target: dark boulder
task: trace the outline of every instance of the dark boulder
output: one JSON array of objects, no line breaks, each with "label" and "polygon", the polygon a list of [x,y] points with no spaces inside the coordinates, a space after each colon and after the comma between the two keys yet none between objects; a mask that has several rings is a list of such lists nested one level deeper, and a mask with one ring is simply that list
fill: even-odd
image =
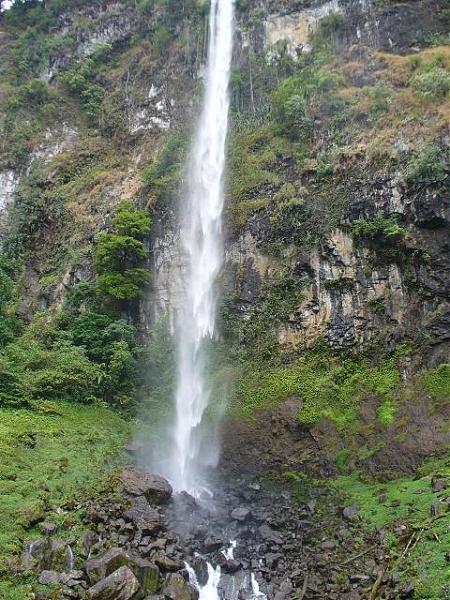
[{"label": "dark boulder", "polygon": [[124,513],[124,517],[127,521],[131,521],[137,529],[140,529],[144,535],[152,534],[160,530],[161,526],[161,519],[160,515],[156,509],[151,507],[145,496],[138,496],[132,500],[132,503],[129,509]]},{"label": "dark boulder", "polygon": [[102,579],[86,591],[86,598],[89,600],[130,600],[136,593],[139,589],[139,582],[131,570],[127,566],[122,566],[107,577]]},{"label": "dark boulder", "polygon": [[131,468],[125,468],[122,473],[121,479],[125,492],[133,496],[145,496],[150,503],[161,504],[168,502],[172,495],[172,488],[168,481],[162,477],[148,473],[139,469]]},{"label": "dark boulder", "polygon": [[163,592],[164,597],[168,600],[198,600],[199,596],[198,590],[191,584],[179,573],[172,573],[167,577],[166,584],[164,587]]}]

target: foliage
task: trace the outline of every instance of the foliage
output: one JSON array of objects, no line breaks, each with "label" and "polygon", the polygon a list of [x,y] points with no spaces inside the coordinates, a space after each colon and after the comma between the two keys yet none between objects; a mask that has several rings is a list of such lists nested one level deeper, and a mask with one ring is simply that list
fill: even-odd
[{"label": "foliage", "polygon": [[427,393],[435,403],[450,402],[450,364],[443,364],[426,373],[420,378],[420,382]]},{"label": "foliage", "polygon": [[143,182],[148,186],[150,193],[154,196],[156,200],[163,200],[175,192],[177,186],[180,182],[182,169],[184,164],[188,145],[188,138],[184,132],[176,132],[169,135],[164,145],[161,149],[154,163],[145,168],[141,174]]},{"label": "foliage", "polygon": [[7,346],[2,352],[2,379],[9,384],[2,394],[2,406],[26,405],[33,400],[46,399],[59,400],[63,398],[70,401],[87,403],[92,401],[95,394],[99,392],[99,385],[103,376],[102,369],[88,360],[83,349],[62,340],[48,345],[25,335],[16,342]]},{"label": "foliage", "polygon": [[412,78],[411,84],[417,95],[427,100],[440,102],[449,97],[450,91],[450,73],[442,67],[438,66],[434,66],[431,69],[416,75]]},{"label": "foliage", "polygon": [[284,133],[293,136],[307,136],[312,124],[313,118],[316,112],[327,111],[334,100],[334,94],[342,82],[342,77],[334,71],[322,66],[310,58],[302,67],[295,76],[288,77],[282,81],[272,95],[272,117]]},{"label": "foliage", "polygon": [[325,47],[326,48],[336,46],[337,42],[350,31],[350,25],[346,18],[343,14],[336,12],[331,12],[319,20],[316,30],[311,37],[311,45],[316,49]]},{"label": "foliage", "polygon": [[62,536],[79,535],[83,532],[82,515],[76,512],[50,511],[50,507],[58,507],[104,492],[120,459],[120,452],[130,430],[129,424],[116,413],[99,404],[87,406],[59,403],[42,402],[26,410],[0,409],[0,479],[2,492],[0,496],[0,511],[3,517],[0,526],[0,597],[5,598],[14,598],[14,585],[19,599],[27,598],[26,579],[21,578],[13,584],[8,577],[8,559],[20,552],[23,538],[34,539],[39,536],[38,530],[25,531],[20,523],[20,515],[34,506],[42,507],[47,513],[47,518],[58,525]]},{"label": "foliage", "polygon": [[20,323],[14,313],[14,302],[16,299],[16,285],[15,280],[18,272],[19,264],[17,260],[12,258],[4,252],[0,254],[0,348],[5,344],[11,341],[20,330]]},{"label": "foliage", "polygon": [[[344,495],[346,504],[357,504],[360,508],[360,514],[369,528],[383,528],[387,533],[385,540],[387,554],[391,557],[390,570],[400,573],[404,583],[413,582],[416,595],[422,599],[436,600],[445,597],[444,592],[445,586],[448,582],[448,565],[442,548],[450,542],[450,535],[445,518],[433,519],[430,515],[430,507],[435,503],[444,503],[449,491],[444,490],[439,493],[433,493],[431,485],[431,476],[445,477],[448,481],[450,474],[450,463],[448,456],[442,460],[425,464],[418,477],[397,479],[383,484],[365,482],[358,473],[339,477],[331,484]],[[398,527],[398,523],[402,523],[406,528],[407,536],[392,535]],[[405,548],[413,533],[416,540],[409,552],[405,553]],[[381,493],[387,500],[380,501]]]},{"label": "foliage", "polygon": [[96,69],[97,67],[96,62],[93,58],[88,57],[64,73],[63,80],[72,94],[78,98],[87,115],[92,118],[97,117],[104,95],[104,91],[102,87],[95,82]]},{"label": "foliage", "polygon": [[353,222],[351,226],[351,233],[357,239],[363,240],[376,251],[377,258],[381,260],[403,260],[407,258],[408,254],[407,249],[405,244],[407,239],[407,231],[398,224],[396,215],[385,217],[382,212],[377,212],[375,216],[372,220],[359,219]]},{"label": "foliage", "polygon": [[101,232],[97,237],[97,246],[95,251],[96,269],[99,279],[99,288],[101,292],[120,301],[132,299],[138,296],[141,288],[146,282],[149,275],[146,270],[138,266],[141,261],[146,258],[146,253],[142,239],[149,232],[151,221],[145,211],[134,210],[130,202],[124,202],[119,205],[115,216],[112,220],[113,232]]},{"label": "foliage", "polygon": [[21,178],[20,185],[16,192],[15,202],[9,213],[11,233],[7,242],[11,252],[15,251],[21,253],[34,250],[34,237],[41,234],[43,228],[55,230],[61,228],[64,224],[66,219],[65,198],[48,187],[48,183],[39,165],[34,162],[28,174]]},{"label": "foliage", "polygon": [[428,145],[423,148],[419,154],[409,160],[404,169],[404,178],[407,185],[413,189],[421,188],[425,186],[432,185],[441,184],[447,179],[449,171],[448,160],[445,151],[436,145]]},{"label": "foliage", "polygon": [[[256,418],[257,411],[274,406],[279,401],[290,396],[299,396],[304,403],[298,418],[301,423],[311,424],[324,417],[333,421],[341,428],[355,421],[357,409],[361,400],[366,396],[372,394],[379,398],[381,403],[388,401],[394,404],[394,393],[400,383],[400,374],[397,364],[398,356],[395,354],[382,360],[379,365],[372,365],[368,359],[352,357],[339,357],[320,345],[316,349],[305,353],[288,367],[270,369],[251,363],[244,366],[236,383],[236,389],[230,405],[230,412],[243,418]],[[385,418],[382,410],[381,416]]]}]

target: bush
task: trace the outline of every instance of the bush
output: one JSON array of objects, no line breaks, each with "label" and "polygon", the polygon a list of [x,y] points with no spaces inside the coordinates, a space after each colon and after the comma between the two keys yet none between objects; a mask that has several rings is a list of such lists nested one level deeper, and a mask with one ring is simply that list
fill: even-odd
[{"label": "bush", "polygon": [[93,58],[86,58],[64,74],[63,80],[72,94],[78,98],[83,108],[89,117],[93,118],[97,116],[104,96],[104,92],[101,86],[95,83],[96,63]]},{"label": "bush", "polygon": [[412,82],[412,86],[417,95],[425,99],[433,101],[443,101],[449,96],[450,90],[450,74],[446,69],[436,66],[427,72],[419,74],[413,77]]},{"label": "bush", "polygon": [[142,239],[150,230],[151,219],[144,211],[134,210],[131,202],[124,202],[119,205],[115,216],[112,221],[113,232],[101,232],[97,237],[97,246],[95,253],[96,270],[99,277],[99,288],[102,293],[121,301],[138,297],[141,288],[148,279],[148,272],[137,265],[147,256]]},{"label": "bush", "polygon": [[186,134],[182,132],[175,132],[169,136],[165,144],[159,153],[157,160],[151,165],[145,168],[142,172],[141,176],[143,181],[157,200],[161,200],[174,193],[177,185],[179,184],[188,146],[188,138]]},{"label": "bush", "polygon": [[22,405],[32,400],[44,399],[65,400],[80,402],[90,402],[94,396],[99,394],[100,386],[103,376],[103,371],[101,367],[89,361],[83,349],[66,342],[55,343],[48,347],[40,341],[23,337],[18,342],[8,345],[1,356],[0,367],[1,377],[5,385],[1,399],[3,405]]},{"label": "bush", "polygon": [[405,167],[404,172],[404,178],[407,185],[412,188],[419,188],[430,185],[443,183],[447,179],[449,170],[448,163],[448,159],[445,153],[439,146],[431,145],[426,147],[415,157],[410,160]]}]

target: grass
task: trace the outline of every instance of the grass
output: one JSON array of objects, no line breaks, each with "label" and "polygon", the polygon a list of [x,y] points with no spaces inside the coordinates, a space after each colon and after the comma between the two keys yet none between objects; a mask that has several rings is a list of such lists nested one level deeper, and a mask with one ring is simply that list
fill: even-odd
[{"label": "grass", "polygon": [[241,369],[229,407],[229,411],[232,416],[248,419],[256,417],[258,411],[274,407],[281,400],[290,396],[299,396],[305,401],[298,417],[299,421],[304,424],[311,424],[323,417],[330,419],[340,428],[356,422],[359,403],[366,395],[374,395],[380,399],[379,419],[382,424],[388,425],[393,421],[396,409],[394,393],[400,385],[400,375],[397,365],[398,354],[394,354],[381,361],[379,365],[372,365],[368,359],[336,356],[325,350],[307,352],[287,367],[262,368],[255,364],[247,364]]},{"label": "grass", "polygon": [[[434,494],[431,487],[431,475],[443,476],[450,484],[450,455],[443,460],[431,462],[423,467],[420,479],[398,479],[384,484],[364,482],[357,473],[347,476],[337,477],[332,486],[346,496],[346,501],[360,506],[360,515],[369,527],[387,529],[385,541],[391,560],[389,571],[401,573],[405,582],[413,581],[418,599],[443,600],[448,599],[448,585],[450,581],[450,565],[446,560],[446,555],[450,542],[450,529],[448,525],[447,500],[449,489]],[[430,511],[432,504],[438,501],[441,508],[441,517],[433,518]],[[393,531],[401,525],[406,527],[402,536],[395,535]],[[404,553],[407,543],[414,533],[410,552]],[[385,497],[380,501],[381,493]],[[418,535],[419,539],[414,547]]]},{"label": "grass", "polygon": [[[0,581],[6,573],[6,561],[21,551],[23,540],[39,536],[38,528],[32,526],[35,519],[44,517],[47,512],[73,501],[101,492],[111,478],[111,472],[120,460],[120,452],[129,432],[129,424],[119,415],[100,404],[87,406],[45,402],[34,410],[0,410],[0,515]],[[10,600],[27,598],[25,580],[18,582],[5,577],[0,583],[0,598]],[[54,522],[70,520],[66,524],[72,535],[76,526],[76,513],[59,514],[50,511],[48,517]]]}]

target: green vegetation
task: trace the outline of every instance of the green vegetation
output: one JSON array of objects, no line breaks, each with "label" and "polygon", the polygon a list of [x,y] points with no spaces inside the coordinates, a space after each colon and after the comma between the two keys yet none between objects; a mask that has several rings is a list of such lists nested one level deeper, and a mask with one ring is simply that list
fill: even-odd
[{"label": "green vegetation", "polygon": [[298,417],[301,423],[311,424],[323,417],[328,418],[341,428],[355,423],[357,419],[357,410],[362,399],[372,395],[379,399],[380,404],[379,415],[380,421],[387,426],[391,423],[395,413],[395,397],[401,381],[398,360],[405,350],[401,348],[394,354],[380,361],[379,365],[373,365],[368,359],[335,355],[320,345],[314,350],[306,352],[286,368],[270,368],[255,364],[244,365],[240,372],[236,384],[236,389],[230,404],[230,414],[244,418],[254,418],[259,410],[273,407],[281,400],[290,396],[299,396],[304,403]]},{"label": "green vegetation", "polygon": [[170,198],[175,192],[180,183],[188,146],[189,139],[185,132],[175,132],[168,135],[154,162],[143,170],[141,174],[142,180],[146,184],[151,195],[158,201]]},{"label": "green vegetation", "polygon": [[131,427],[119,415],[100,404],[88,406],[46,402],[27,410],[14,410],[0,409],[0,480],[1,484],[0,509],[2,516],[0,527],[0,596],[9,600],[28,598],[27,578],[17,579],[7,573],[7,561],[22,550],[22,541],[39,537],[39,530],[33,526],[35,521],[46,517],[60,527],[62,536],[74,535],[83,530],[82,515],[74,511],[57,513],[54,509],[104,492],[110,484],[115,465],[120,461],[120,452]]},{"label": "green vegetation", "polygon": [[[450,574],[449,566],[445,554],[446,548],[450,542],[450,535],[445,514],[445,507],[448,489],[434,494],[431,485],[431,476],[445,477],[450,482],[450,463],[448,458],[443,460],[426,464],[416,479],[398,479],[384,484],[364,482],[358,473],[339,477],[333,482],[333,486],[344,494],[348,503],[354,503],[360,506],[360,514],[369,527],[383,528],[387,533],[385,541],[390,558],[389,571],[399,572],[405,582],[413,580],[417,596],[422,599],[440,600],[445,598]],[[433,517],[430,512],[431,506],[436,503],[440,506],[440,515]],[[404,535],[399,535],[398,528],[400,524],[404,526]]]},{"label": "green vegetation", "polygon": [[138,296],[142,287],[148,281],[148,271],[139,266],[147,254],[144,248],[143,237],[148,234],[151,223],[150,218],[146,212],[134,210],[131,202],[123,202],[118,207],[115,216],[112,220],[113,232],[100,232],[97,237],[97,246],[95,252],[95,258],[96,270],[99,277],[99,291],[119,301],[132,299]]},{"label": "green vegetation", "polygon": [[430,145],[425,147],[415,156],[409,160],[404,169],[404,178],[408,186],[414,190],[420,189],[432,185],[442,185],[447,181],[449,174],[448,152],[435,145]]},{"label": "green vegetation", "polygon": [[406,246],[406,242],[408,238],[407,230],[399,225],[397,215],[393,215],[386,217],[381,212],[377,212],[375,216],[372,220],[359,219],[353,222],[351,226],[351,232],[355,239],[362,240],[374,250],[375,250],[377,259],[384,260],[403,260],[407,258],[408,254]]}]

